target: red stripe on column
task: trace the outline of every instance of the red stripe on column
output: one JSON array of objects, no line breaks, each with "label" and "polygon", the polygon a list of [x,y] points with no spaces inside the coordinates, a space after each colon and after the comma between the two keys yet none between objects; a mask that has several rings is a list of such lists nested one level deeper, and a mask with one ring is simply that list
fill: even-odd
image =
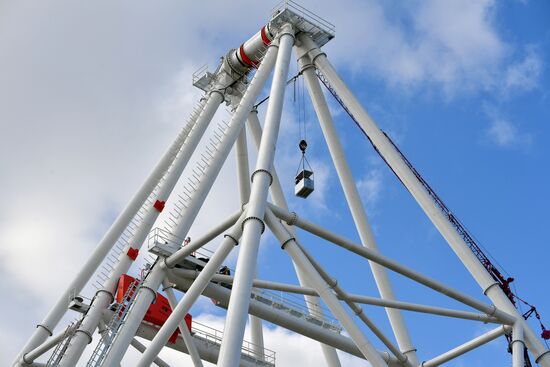
[{"label": "red stripe on column", "polygon": [[244,49],[244,45],[241,45],[239,49],[239,53],[243,62],[249,66],[251,67],[255,67],[257,65],[245,54]]},{"label": "red stripe on column", "polygon": [[269,38],[266,33],[266,27],[264,26],[261,30],[261,37],[263,42],[266,46],[270,44],[271,40]]}]

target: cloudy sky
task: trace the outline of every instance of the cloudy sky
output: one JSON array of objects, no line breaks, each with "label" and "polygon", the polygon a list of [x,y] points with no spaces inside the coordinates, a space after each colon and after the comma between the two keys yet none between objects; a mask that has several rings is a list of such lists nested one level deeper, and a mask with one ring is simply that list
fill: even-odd
[{"label": "cloudy sky", "polygon": [[[258,1],[159,2],[129,1],[4,0],[0,2],[0,195],[0,266],[3,321],[0,327],[0,364],[7,365],[48,310],[183,124],[201,93],[191,86],[191,74],[205,63],[214,68],[220,56],[252,35],[267,21],[274,2]],[[508,275],[514,276],[518,294],[536,304],[550,325],[550,303],[547,296],[548,228],[550,133],[549,119],[550,5],[545,1],[435,0],[401,2],[395,1],[351,0],[328,2],[305,0],[301,3],[336,25],[336,38],[326,46],[326,53],[372,116],[393,139]],[[481,299],[479,289],[415,203],[336,104],[330,102],[341,138],[380,246],[381,252]],[[307,200],[290,199],[290,206],[312,220],[353,239],[357,238],[311,106],[306,109],[308,155],[316,174],[316,192]],[[486,331],[490,326],[405,313],[420,359],[428,359]],[[306,235],[302,237],[307,247],[348,292],[377,295],[367,263]],[[239,207],[232,153],[190,235],[198,235]],[[286,192],[291,193],[293,175],[299,160],[298,104],[289,88],[276,164]],[[320,365],[318,346],[312,341],[266,324],[266,347],[276,351],[279,364]],[[288,258],[268,235],[262,243],[259,278],[295,282]],[[457,308],[462,307],[392,274],[398,299]],[[473,366],[509,364],[505,343],[498,341],[448,365]],[[224,313],[203,299],[193,311],[195,317],[222,330]],[[390,331],[382,311],[371,307],[364,307],[383,330]],[[346,365],[364,365],[363,361],[343,355]],[[167,361],[186,360],[177,354],[165,354]],[[218,120],[228,117],[221,111]],[[297,72],[293,62],[290,73]]]}]

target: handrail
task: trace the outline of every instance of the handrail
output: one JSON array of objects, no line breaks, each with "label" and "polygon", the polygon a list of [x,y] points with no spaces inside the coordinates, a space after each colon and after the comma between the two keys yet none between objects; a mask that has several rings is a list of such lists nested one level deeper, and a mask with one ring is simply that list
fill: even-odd
[{"label": "handrail", "polygon": [[334,36],[335,32],[335,25],[326,20],[295,2],[291,0],[284,0],[274,7],[271,11],[273,18],[283,11],[287,9],[291,10],[301,16],[306,20],[318,27],[324,30],[328,33]]}]

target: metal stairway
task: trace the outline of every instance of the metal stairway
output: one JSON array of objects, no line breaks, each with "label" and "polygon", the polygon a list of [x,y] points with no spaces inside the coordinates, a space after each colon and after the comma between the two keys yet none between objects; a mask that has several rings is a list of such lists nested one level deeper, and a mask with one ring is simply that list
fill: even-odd
[{"label": "metal stairway", "polygon": [[56,346],[54,350],[50,356],[46,364],[46,367],[52,367],[57,366],[61,360],[71,341],[82,320],[81,318],[80,320],[72,323],[67,326],[64,333],[63,338]]},{"label": "metal stairway", "polygon": [[100,366],[109,349],[116,337],[118,331],[123,324],[131,306],[137,295],[139,286],[141,285],[142,281],[141,279],[137,279],[131,283],[124,295],[122,301],[117,305],[112,318],[103,332],[101,338],[93,352],[86,366],[89,367],[96,367]]}]

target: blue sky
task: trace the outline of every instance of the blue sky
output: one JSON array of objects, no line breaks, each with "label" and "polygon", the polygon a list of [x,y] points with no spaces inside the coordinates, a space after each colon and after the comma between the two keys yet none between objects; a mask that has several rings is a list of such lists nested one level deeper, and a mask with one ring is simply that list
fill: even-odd
[{"label": "blue sky", "polygon": [[[272,3],[241,2],[235,7],[220,1],[207,4],[116,2],[105,4],[68,3],[62,0],[39,4],[28,0],[0,4],[0,129],[5,141],[0,148],[0,180],[5,188],[0,196],[5,204],[0,212],[0,258],[1,290],[14,296],[11,303],[2,302],[2,311],[14,316],[0,327],[0,362],[7,364],[91,249],[173,137],[199,94],[190,84],[191,73],[206,62],[214,67],[218,57],[256,32],[268,17]],[[543,1],[439,1],[385,2],[348,0],[338,4],[303,1],[303,5],[336,24],[336,38],[325,47],[329,58],[381,128],[387,131],[445,202],[503,268],[514,278],[518,294],[537,306],[550,325],[547,277],[550,172],[548,168],[549,111],[550,5]],[[330,102],[336,123],[382,253],[483,300],[480,290],[423,213],[337,104]],[[357,237],[312,108],[307,108],[308,155],[316,174],[316,191],[309,200],[290,199],[290,207],[312,220],[357,241]],[[487,331],[491,326],[406,313],[405,318],[423,361]],[[304,245],[350,293],[377,294],[366,261],[302,233]],[[236,184],[232,154],[190,235],[196,236],[238,207]],[[289,88],[276,164],[286,192],[292,192],[292,177],[299,161],[296,107]],[[287,255],[267,235],[259,260],[259,278],[295,282]],[[460,308],[458,304],[390,273],[399,300]],[[501,340],[449,364],[455,366],[505,365],[511,361]],[[287,338],[299,347],[319,348],[314,344],[270,327],[268,348],[275,349],[283,366],[294,349],[280,340]],[[203,300],[196,306],[194,315],[222,328],[224,314]],[[383,312],[370,306],[364,308],[384,330],[389,331]],[[350,359],[347,365],[364,365],[358,360]],[[319,362],[310,358],[305,365]]]}]

